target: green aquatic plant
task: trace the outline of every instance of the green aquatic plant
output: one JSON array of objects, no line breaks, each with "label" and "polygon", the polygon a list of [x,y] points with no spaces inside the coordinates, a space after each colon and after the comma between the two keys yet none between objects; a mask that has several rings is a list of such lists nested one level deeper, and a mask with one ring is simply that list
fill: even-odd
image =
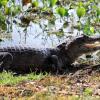
[{"label": "green aquatic plant", "polygon": [[32,1],[32,7],[38,7],[39,6],[39,2],[38,1],[34,1],[33,3]]},{"label": "green aquatic plant", "polygon": [[48,0],[49,2],[49,7],[53,7],[55,4],[56,6],[56,4],[58,0]]},{"label": "green aquatic plant", "polygon": [[67,9],[63,7],[59,7],[56,9],[57,15],[58,13],[61,17],[68,16],[68,9]]},{"label": "green aquatic plant", "polygon": [[79,18],[83,17],[86,13],[86,9],[83,7],[78,7],[77,10],[77,14]]},{"label": "green aquatic plant", "polygon": [[2,6],[6,6],[9,0],[0,0],[0,8]]},{"label": "green aquatic plant", "polygon": [[[77,28],[80,34],[81,31],[88,35],[92,35],[97,32],[99,32],[98,25],[99,27],[100,17],[100,8],[98,6],[98,1],[94,0],[89,0],[88,2],[82,1],[79,2],[71,0],[70,1],[58,0],[43,0],[40,2],[37,0],[32,1],[31,4],[32,4],[25,12],[25,9],[23,9],[23,6],[15,4],[15,0],[0,0],[0,12],[2,13],[2,17],[0,16],[1,20],[0,18],[1,23],[0,23],[3,29],[6,29],[5,26],[7,26],[6,20],[12,20],[9,23],[9,25],[12,25],[14,17],[15,18],[16,16],[16,18],[21,14],[23,15],[25,19],[28,19],[34,23],[41,24],[42,19],[44,19],[48,21],[48,24],[47,26],[43,25],[45,26],[43,27],[49,27],[47,31],[47,29],[43,29],[47,32],[52,32],[52,30],[49,30],[51,26],[49,24],[53,22],[53,24],[55,28],[55,24],[56,20],[60,19],[61,22],[63,22],[63,26],[61,28],[62,30],[66,28],[72,23],[70,23],[73,19],[74,21],[74,15],[70,15],[69,11],[74,10],[76,11],[76,15],[75,16],[77,15],[79,19],[75,25],[72,25],[72,30],[77,27]],[[62,33],[59,31],[60,29],[56,30],[58,31],[56,35],[58,35],[58,33]],[[83,25],[82,20],[84,20],[86,21]],[[85,23],[89,21],[89,25],[86,24],[88,23]],[[11,5],[9,6],[8,7],[8,2]],[[20,27],[21,27],[22,24],[19,23]],[[6,18],[1,18],[4,16]],[[65,35],[63,31],[63,36]],[[28,23],[27,28],[29,25]],[[57,17],[60,16],[59,18]],[[42,7],[41,5],[42,3]],[[24,24],[23,26],[25,26]]]}]

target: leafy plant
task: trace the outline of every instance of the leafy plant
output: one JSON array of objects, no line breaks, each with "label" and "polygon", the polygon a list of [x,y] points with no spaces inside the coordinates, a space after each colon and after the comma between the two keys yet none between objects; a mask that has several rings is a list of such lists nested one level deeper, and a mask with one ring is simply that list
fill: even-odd
[{"label": "leafy plant", "polygon": [[8,2],[8,0],[0,0],[0,6],[6,6]]},{"label": "leafy plant", "polygon": [[11,9],[12,16],[14,16],[20,12],[21,11],[21,7],[19,6],[12,6]]},{"label": "leafy plant", "polygon": [[14,16],[20,12],[21,10],[20,6],[12,6],[10,7],[5,7],[4,12],[5,15],[10,15]]},{"label": "leafy plant", "polygon": [[6,15],[10,15],[11,14],[11,10],[10,7],[5,7],[4,10],[4,14]]},{"label": "leafy plant", "polygon": [[100,8],[97,7],[96,11],[98,18],[100,15]]},{"label": "leafy plant", "polygon": [[79,18],[83,17],[86,13],[86,9],[83,7],[78,7],[77,10],[77,14]]},{"label": "leafy plant", "polygon": [[95,31],[93,26],[91,26],[88,24],[87,24],[82,27],[84,27],[83,30],[84,34],[89,35],[87,36],[93,35]]},{"label": "leafy plant", "polygon": [[91,26],[90,28],[90,32],[93,33],[95,32],[94,27]]},{"label": "leafy plant", "polygon": [[7,26],[5,22],[6,21],[6,17],[0,12],[0,24],[1,22],[0,28],[4,30],[8,29],[7,28]]},{"label": "leafy plant", "polygon": [[87,88],[84,90],[84,94],[87,95],[92,95],[93,90],[91,88]]},{"label": "leafy plant", "polygon": [[67,9],[63,7],[59,7],[56,9],[57,15],[58,13],[61,17],[68,16],[68,9]]},{"label": "leafy plant", "polygon": [[[55,21],[58,20],[58,16],[55,16],[58,14],[60,17],[60,21],[63,22],[62,30],[67,27],[70,25],[68,24],[72,24],[71,21],[74,20],[74,15],[73,15],[69,12],[74,9],[75,10],[76,8],[76,13],[79,18],[79,22],[78,20],[75,25],[72,25],[73,30],[74,28],[78,29],[78,32],[83,32],[87,35],[92,35],[97,32],[99,32],[95,24],[99,25],[98,24],[100,21],[100,9],[97,4],[99,2],[95,0],[90,0],[86,2],[84,1],[76,2],[78,1],[69,0],[71,1],[57,0],[42,0],[39,2],[38,0],[34,0],[32,3],[31,0],[22,0],[22,5],[27,5],[25,4],[31,3],[32,5],[32,7],[29,7],[28,10],[24,11],[25,10],[21,9],[21,5],[17,5],[15,4],[15,0],[6,0],[0,0],[0,12],[2,12],[2,16],[5,16],[6,21],[9,15],[9,20],[11,20],[10,24],[14,25],[12,23],[15,16],[19,14],[21,13],[25,18],[25,19],[29,19],[34,23],[41,24],[40,18],[41,19],[45,19],[49,22],[47,23],[53,23],[51,22],[55,23]],[[57,33],[55,33],[57,37],[61,38],[62,37],[61,33],[58,27]],[[7,25],[5,25],[5,20],[1,19],[0,20],[3,27]],[[87,22],[89,21],[89,24],[83,24],[82,22],[83,20]],[[40,3],[44,5],[40,7],[39,8]],[[10,4],[10,1],[11,1],[11,5],[9,7],[8,4]],[[50,28],[47,30],[48,31],[52,31],[54,30],[49,30]],[[29,25],[28,23],[27,28]],[[49,25],[49,24],[47,26],[48,27]],[[19,25],[21,25],[20,23]],[[25,26],[24,24],[23,26]],[[45,25],[44,26],[45,28]],[[64,32],[63,33],[64,35]]]},{"label": "leafy plant", "polygon": [[38,1],[34,1],[33,3],[32,1],[32,7],[38,7],[39,5]]},{"label": "leafy plant", "polygon": [[49,7],[53,7],[57,2],[59,0],[48,0],[49,2]]}]

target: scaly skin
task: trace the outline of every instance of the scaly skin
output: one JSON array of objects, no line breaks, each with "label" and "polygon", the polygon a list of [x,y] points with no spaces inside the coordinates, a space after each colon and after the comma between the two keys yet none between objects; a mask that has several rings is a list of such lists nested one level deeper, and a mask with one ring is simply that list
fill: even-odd
[{"label": "scaly skin", "polygon": [[27,46],[9,47],[0,47],[0,71],[6,70],[10,70],[19,73],[27,73],[31,71],[42,71],[59,70],[64,69],[69,67],[77,58],[83,54],[96,51],[96,50],[100,50],[100,44],[97,45],[93,44],[97,41],[99,41],[100,43],[100,37],[92,37],[84,36],[84,35],[67,42],[65,42],[61,44],[54,48],[37,49],[32,47]]}]

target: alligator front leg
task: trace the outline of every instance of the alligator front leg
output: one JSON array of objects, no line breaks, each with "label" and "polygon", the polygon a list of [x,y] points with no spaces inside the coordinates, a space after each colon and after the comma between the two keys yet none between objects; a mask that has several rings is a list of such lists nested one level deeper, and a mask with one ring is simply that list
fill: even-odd
[{"label": "alligator front leg", "polygon": [[2,72],[4,70],[9,70],[10,66],[10,65],[12,62],[13,58],[11,54],[7,52],[0,52],[0,72]]},{"label": "alligator front leg", "polygon": [[58,72],[60,69],[61,71],[62,62],[60,58],[59,59],[57,55],[53,55],[51,56],[49,61],[51,61],[52,67],[54,70]]},{"label": "alligator front leg", "polygon": [[49,55],[51,56],[47,57],[44,63],[44,66],[47,66],[43,69],[46,70],[47,68],[47,72],[48,71],[56,72],[61,69],[62,63],[60,59],[59,59],[57,55]]}]

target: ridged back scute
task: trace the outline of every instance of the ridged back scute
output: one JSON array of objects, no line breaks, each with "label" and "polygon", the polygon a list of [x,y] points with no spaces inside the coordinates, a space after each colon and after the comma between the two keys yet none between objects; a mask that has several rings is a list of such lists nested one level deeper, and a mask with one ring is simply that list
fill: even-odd
[{"label": "ridged back scute", "polygon": [[21,52],[28,51],[32,51],[34,48],[30,46],[1,46],[0,48],[0,52]]}]

